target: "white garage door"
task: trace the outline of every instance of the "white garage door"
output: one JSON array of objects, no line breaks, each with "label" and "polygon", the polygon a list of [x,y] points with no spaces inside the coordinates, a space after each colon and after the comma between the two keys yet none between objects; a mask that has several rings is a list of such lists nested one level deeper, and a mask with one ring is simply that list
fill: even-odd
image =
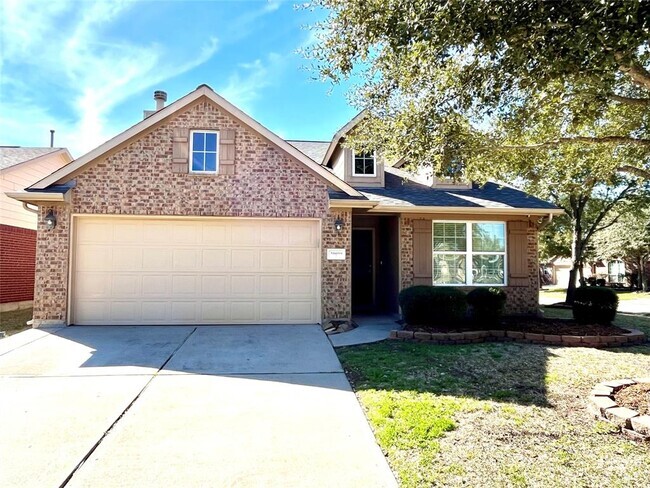
[{"label": "white garage door", "polygon": [[75,221],[72,284],[72,323],[88,325],[179,324],[229,324],[318,323],[319,222],[314,220],[198,219],[149,219],[76,217]]}]

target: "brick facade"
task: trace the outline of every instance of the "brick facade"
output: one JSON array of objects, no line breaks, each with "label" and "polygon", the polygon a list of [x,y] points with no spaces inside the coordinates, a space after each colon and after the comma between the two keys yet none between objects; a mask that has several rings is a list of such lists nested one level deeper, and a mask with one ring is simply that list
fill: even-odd
[{"label": "brick facade", "polygon": [[[538,229],[535,223],[529,222],[526,232],[526,246],[528,269],[527,286],[507,286],[503,288],[507,295],[506,314],[536,314],[539,308],[539,281],[538,258]],[[400,220],[401,258],[400,260],[401,288],[405,288],[414,285],[413,219],[402,216]],[[471,291],[474,287],[458,287],[467,292]]]},{"label": "brick facade", "polygon": [[[350,210],[333,211],[323,220],[322,239],[322,315],[327,319],[348,319],[351,315],[351,248],[352,214]],[[346,259],[328,261],[326,255],[328,248],[346,249]],[[341,232],[335,231],[334,224],[337,219],[343,220],[343,228]]]},{"label": "brick facade", "polygon": [[27,301],[32,301],[34,294],[34,276],[36,252],[36,231],[7,225],[0,224],[0,304]]},{"label": "brick facade", "polygon": [[[332,235],[334,221],[328,215],[327,185],[302,165],[206,99],[201,100],[170,118],[129,144],[88,167],[75,177],[76,186],[72,191],[71,207],[54,207],[58,222],[52,232],[40,227],[38,233],[34,314],[35,326],[65,321],[67,315],[70,232],[70,214],[79,214],[258,217],[309,218],[323,218],[323,242],[339,245],[342,238]],[[202,175],[172,173],[173,134],[176,127],[235,131],[235,175]],[[342,267],[323,261],[322,311],[325,318],[331,313],[336,317],[349,316],[349,259]],[[41,207],[40,221],[50,207]],[[348,212],[346,228],[350,227]]]}]

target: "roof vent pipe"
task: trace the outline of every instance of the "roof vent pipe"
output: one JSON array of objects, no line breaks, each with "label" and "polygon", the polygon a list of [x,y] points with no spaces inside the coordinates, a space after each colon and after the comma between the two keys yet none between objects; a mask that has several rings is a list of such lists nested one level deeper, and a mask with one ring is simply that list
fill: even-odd
[{"label": "roof vent pipe", "polygon": [[54,146],[54,136],[55,130],[50,130],[50,147],[53,148]]},{"label": "roof vent pipe", "polygon": [[156,102],[156,111],[157,111],[161,110],[165,105],[166,100],[167,102],[167,94],[165,91],[157,90],[155,91],[154,92],[154,99]]}]

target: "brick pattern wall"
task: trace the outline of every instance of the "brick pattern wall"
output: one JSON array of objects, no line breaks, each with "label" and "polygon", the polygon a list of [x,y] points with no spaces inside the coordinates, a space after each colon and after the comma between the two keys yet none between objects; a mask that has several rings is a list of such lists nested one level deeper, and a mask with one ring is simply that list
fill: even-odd
[{"label": "brick pattern wall", "polygon": [[[222,111],[206,99],[202,99],[124,148],[99,161],[75,177],[77,185],[72,192],[72,204],[70,211],[74,213],[139,215],[259,217],[311,218],[326,218],[328,213],[327,186],[302,165]],[[66,318],[68,258],[70,241],[69,212],[61,208],[56,208],[58,225],[52,232],[39,228],[37,249],[35,318],[37,322],[62,320]],[[228,129],[235,131],[235,175],[201,175],[172,173],[173,134],[176,127],[219,130]],[[341,291],[331,292],[323,285],[324,303],[323,309],[339,315],[339,306],[331,304],[341,296]],[[329,282],[336,286],[343,286],[333,278]],[[329,226],[324,222],[323,227],[328,233]],[[332,271],[327,271],[328,276],[333,277]],[[41,215],[48,209],[41,208]]]},{"label": "brick pattern wall", "polygon": [[34,292],[34,275],[36,252],[36,231],[7,225],[0,224],[0,303],[8,303],[33,300]]},{"label": "brick pattern wall", "polygon": [[[350,210],[333,211],[322,221],[322,274],[321,278],[322,284],[322,314],[324,319],[349,319],[351,315],[351,240],[352,214]],[[346,249],[346,259],[328,261],[326,255],[328,248]],[[341,232],[335,231],[334,224],[337,219],[341,219],[343,223],[343,228]]]},{"label": "brick pattern wall", "polygon": [[[36,250],[34,309],[33,318],[35,327],[46,325],[59,325],[66,320],[68,289],[68,263],[70,239],[70,209],[67,205],[40,207],[39,211]],[[49,231],[43,222],[45,216],[50,209],[54,211],[57,221],[56,227]]]},{"label": "brick pattern wall", "polygon": [[400,216],[399,225],[401,251],[400,256],[400,268],[401,284],[400,289],[406,288],[412,286],[414,283],[414,259],[413,236],[413,219],[404,216]]},{"label": "brick pattern wall", "polygon": [[[538,230],[535,222],[529,222],[527,230],[528,282],[528,286],[507,286],[503,288],[507,295],[506,314],[536,314],[539,308],[539,282],[538,259]],[[414,281],[413,248],[413,228],[412,219],[401,217],[400,222],[401,244],[401,288],[405,288],[413,285]],[[458,287],[467,292],[471,291],[474,287]]]}]

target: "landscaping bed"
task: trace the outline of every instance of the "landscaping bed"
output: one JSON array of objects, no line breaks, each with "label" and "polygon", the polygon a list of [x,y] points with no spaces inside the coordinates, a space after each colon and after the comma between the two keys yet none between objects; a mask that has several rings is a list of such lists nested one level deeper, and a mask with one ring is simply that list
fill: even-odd
[{"label": "landscaping bed", "polygon": [[554,318],[522,317],[510,317],[497,324],[482,327],[478,324],[465,323],[458,326],[444,327],[424,327],[405,325],[404,330],[416,332],[446,333],[467,332],[481,330],[498,330],[528,332],[538,334],[561,335],[590,336],[610,336],[628,334],[629,330],[613,325],[587,324],[579,324],[575,320]]},{"label": "landscaping bed", "polygon": [[628,408],[637,411],[641,415],[650,415],[650,383],[638,383],[621,389],[614,396],[614,400],[618,406]]}]

